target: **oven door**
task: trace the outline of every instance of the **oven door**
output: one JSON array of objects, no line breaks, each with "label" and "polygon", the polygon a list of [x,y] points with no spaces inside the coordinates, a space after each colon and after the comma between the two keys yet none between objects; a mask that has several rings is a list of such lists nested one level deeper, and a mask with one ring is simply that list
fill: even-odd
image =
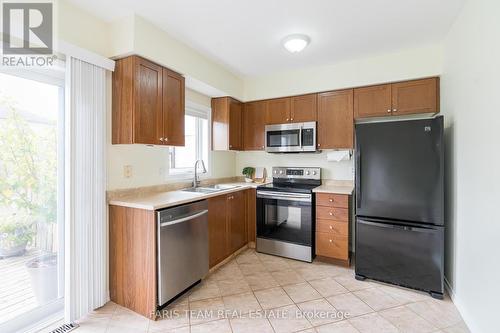
[{"label": "oven door", "polygon": [[311,194],[276,192],[268,191],[257,191],[257,237],[262,238],[282,241],[307,246],[312,246],[313,225],[312,198]]}]

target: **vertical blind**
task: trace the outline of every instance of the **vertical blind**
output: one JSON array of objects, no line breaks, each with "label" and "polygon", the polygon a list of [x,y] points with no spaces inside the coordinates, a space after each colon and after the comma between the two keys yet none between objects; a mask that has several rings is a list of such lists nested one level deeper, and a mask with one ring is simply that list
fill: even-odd
[{"label": "vertical blind", "polygon": [[66,249],[65,262],[66,267],[65,286],[65,321],[73,321],[84,316],[93,310],[105,304],[109,299],[108,272],[108,230],[106,200],[106,106],[107,102],[106,73],[105,69],[69,56],[67,60],[66,97],[66,136],[67,144],[66,159],[66,216],[65,231]]}]

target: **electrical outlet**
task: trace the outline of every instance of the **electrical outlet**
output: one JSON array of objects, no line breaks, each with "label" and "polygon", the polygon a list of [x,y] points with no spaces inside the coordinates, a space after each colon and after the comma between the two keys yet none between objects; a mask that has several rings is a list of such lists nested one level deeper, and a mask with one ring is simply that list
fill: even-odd
[{"label": "electrical outlet", "polygon": [[130,165],[125,165],[123,168],[123,176],[126,178],[131,178],[132,176],[132,166]]}]

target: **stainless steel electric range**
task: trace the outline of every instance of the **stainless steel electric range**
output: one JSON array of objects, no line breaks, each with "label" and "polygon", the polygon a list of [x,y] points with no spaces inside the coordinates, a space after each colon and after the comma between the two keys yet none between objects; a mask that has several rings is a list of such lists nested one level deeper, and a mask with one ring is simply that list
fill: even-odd
[{"label": "stainless steel electric range", "polygon": [[272,173],[274,182],[257,187],[257,231],[256,250],[260,252],[311,262],[314,256],[314,196],[312,190],[321,184],[321,168],[310,167],[273,167]]}]

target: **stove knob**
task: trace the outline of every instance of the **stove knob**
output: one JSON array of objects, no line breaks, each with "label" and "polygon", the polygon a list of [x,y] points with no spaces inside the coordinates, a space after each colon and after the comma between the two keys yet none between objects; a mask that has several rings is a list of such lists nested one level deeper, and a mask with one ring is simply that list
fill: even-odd
[{"label": "stove knob", "polygon": [[279,173],[280,175],[283,174],[283,170],[280,170]]},{"label": "stove knob", "polygon": [[311,173],[308,171],[306,171],[306,175],[309,175]]},{"label": "stove knob", "polygon": [[274,170],[274,174],[277,174],[278,172],[278,170]]},{"label": "stove knob", "polygon": [[318,173],[315,171],[313,171],[313,175],[316,175]]}]

